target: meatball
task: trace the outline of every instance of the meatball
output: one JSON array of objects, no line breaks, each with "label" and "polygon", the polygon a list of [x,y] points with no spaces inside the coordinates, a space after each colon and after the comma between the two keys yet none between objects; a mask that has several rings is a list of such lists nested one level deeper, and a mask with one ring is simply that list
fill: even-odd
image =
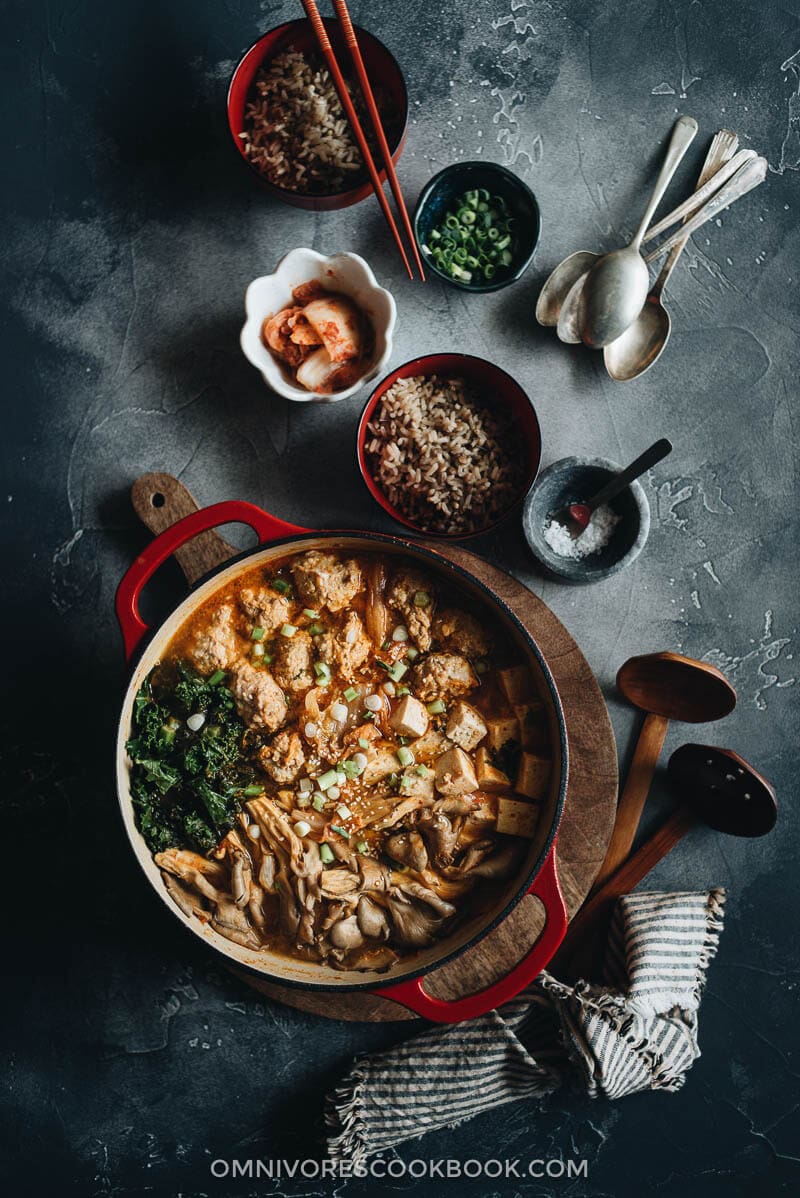
[{"label": "meatball", "polygon": [[280,685],[294,693],[310,688],[314,680],[312,669],[312,644],[310,635],[304,631],[297,631],[292,638],[277,636],[274,650],[273,673]]},{"label": "meatball", "polygon": [[346,679],[351,679],[358,668],[367,658],[371,650],[371,643],[366,635],[363,623],[357,613],[351,611],[348,615],[343,628],[336,632],[328,632],[319,637],[317,643],[320,659],[335,669]]},{"label": "meatball", "polygon": [[441,697],[457,696],[468,692],[477,685],[477,679],[469,663],[465,658],[455,654],[439,653],[432,653],[415,667],[413,674],[415,694],[422,700],[429,701]]},{"label": "meatball", "polygon": [[305,765],[305,757],[301,740],[297,733],[285,730],[278,733],[269,745],[261,749],[258,756],[262,767],[277,784],[287,784],[293,782]]},{"label": "meatball", "polygon": [[403,617],[410,636],[420,650],[426,651],[431,646],[431,625],[433,610],[433,591],[430,583],[426,576],[416,571],[409,570],[400,572],[394,576],[386,598],[388,604]]},{"label": "meatball", "polygon": [[434,621],[433,628],[434,638],[446,649],[470,658],[484,657],[489,651],[490,647],[488,636],[477,619],[469,613],[455,609],[446,609],[439,614]]},{"label": "meatball", "polygon": [[251,587],[243,589],[239,596],[239,603],[245,615],[256,625],[264,628],[266,633],[271,633],[289,621],[291,616],[291,605],[287,598],[268,587]]},{"label": "meatball", "polygon": [[285,696],[275,680],[267,671],[247,663],[243,663],[234,670],[231,682],[231,687],[239,714],[250,728],[274,731],[280,728],[287,718],[288,710]]},{"label": "meatball", "polygon": [[361,571],[356,561],[339,557],[316,550],[311,550],[296,559],[291,568],[297,590],[304,603],[313,608],[327,607],[332,613],[346,608],[363,586]]},{"label": "meatball", "polygon": [[238,655],[235,629],[233,625],[233,608],[228,603],[215,610],[208,626],[199,633],[190,652],[191,659],[201,673],[212,673],[219,669],[226,670],[231,667]]}]

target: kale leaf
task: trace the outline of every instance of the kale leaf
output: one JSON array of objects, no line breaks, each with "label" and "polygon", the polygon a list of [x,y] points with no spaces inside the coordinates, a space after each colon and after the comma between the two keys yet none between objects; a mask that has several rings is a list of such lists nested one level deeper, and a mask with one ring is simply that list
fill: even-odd
[{"label": "kale leaf", "polygon": [[[253,781],[254,772],[246,730],[235,709],[233,696],[218,673],[212,676],[214,685],[182,662],[176,666],[157,667],[143,683],[134,702],[132,735],[126,747],[133,763],[131,789],[137,824],[153,853],[171,846],[191,846],[205,853],[211,850],[225,831],[232,826],[241,804],[244,788]],[[205,716],[201,729],[194,731],[187,726],[187,717],[196,713]]]}]

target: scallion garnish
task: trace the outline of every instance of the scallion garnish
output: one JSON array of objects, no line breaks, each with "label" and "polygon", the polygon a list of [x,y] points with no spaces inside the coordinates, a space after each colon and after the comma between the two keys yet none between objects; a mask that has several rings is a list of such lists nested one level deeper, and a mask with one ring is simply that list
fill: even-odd
[{"label": "scallion garnish", "polygon": [[259,642],[263,640],[265,635],[265,628],[257,626],[252,629],[251,635],[251,639],[254,641]]},{"label": "scallion garnish", "polygon": [[464,192],[455,202],[442,221],[428,233],[427,243],[422,247],[427,258],[445,275],[465,284],[489,282],[495,277],[498,269],[505,270],[512,264],[514,252],[514,220],[503,197],[491,195],[487,189],[474,189]]},{"label": "scallion garnish", "polygon": [[351,702],[358,697],[359,692],[356,688],[351,686],[346,689],[343,693],[343,697],[349,702]]},{"label": "scallion garnish", "polygon": [[223,670],[219,669],[211,675],[208,681],[209,686],[217,686],[225,677],[225,673]]},{"label": "scallion garnish", "polygon": [[323,842],[319,847],[320,858],[323,864],[331,864],[335,859],[334,853],[329,846]]},{"label": "scallion garnish", "polygon": [[280,594],[287,595],[291,593],[291,587],[289,583],[280,578],[274,578],[272,582],[272,588]]}]

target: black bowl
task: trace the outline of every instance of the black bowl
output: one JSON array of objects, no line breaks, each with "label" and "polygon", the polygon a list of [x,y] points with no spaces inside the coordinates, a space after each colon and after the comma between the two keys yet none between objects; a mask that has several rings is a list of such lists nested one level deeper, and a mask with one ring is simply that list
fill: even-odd
[{"label": "black bowl", "polygon": [[631,483],[608,504],[621,519],[612,531],[608,544],[596,552],[581,558],[573,558],[557,554],[545,539],[544,528],[551,516],[572,502],[584,502],[598,492],[622,468],[605,459],[571,457],[554,462],[540,474],[526,500],[523,512],[523,528],[530,549],[547,571],[565,581],[578,584],[599,581],[615,574],[633,561],[642,550],[649,534],[650,510],[646,495],[638,480]]},{"label": "black bowl", "polygon": [[[491,162],[470,161],[447,166],[430,180],[419,196],[414,215],[414,233],[427,270],[448,283],[469,292],[482,293],[497,291],[519,279],[532,261],[541,233],[541,218],[538,203],[533,193],[521,179],[505,167]],[[430,231],[443,220],[447,212],[466,191],[483,188],[503,199],[515,221],[515,248],[512,263],[498,272],[490,282],[468,283],[454,279],[439,269],[422,247],[428,243]]]}]

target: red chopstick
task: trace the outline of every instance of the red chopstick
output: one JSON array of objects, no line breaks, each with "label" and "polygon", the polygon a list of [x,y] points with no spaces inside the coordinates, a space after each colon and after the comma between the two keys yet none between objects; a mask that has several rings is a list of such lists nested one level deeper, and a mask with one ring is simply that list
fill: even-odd
[{"label": "red chopstick", "polygon": [[337,92],[367,168],[374,191],[395,240],[410,279],[414,278],[395,220],[383,190],[379,176],[362,128],[346,86],[345,81],[336,59],[315,0],[302,0],[303,7],[311,25],[321,51],[327,62]]},{"label": "red chopstick", "polygon": [[426,281],[423,265],[389,147],[358,43],[347,5],[346,0],[333,0],[333,5],[342,26],[345,40],[352,59],[375,134],[380,148],[391,189],[422,281]]}]

